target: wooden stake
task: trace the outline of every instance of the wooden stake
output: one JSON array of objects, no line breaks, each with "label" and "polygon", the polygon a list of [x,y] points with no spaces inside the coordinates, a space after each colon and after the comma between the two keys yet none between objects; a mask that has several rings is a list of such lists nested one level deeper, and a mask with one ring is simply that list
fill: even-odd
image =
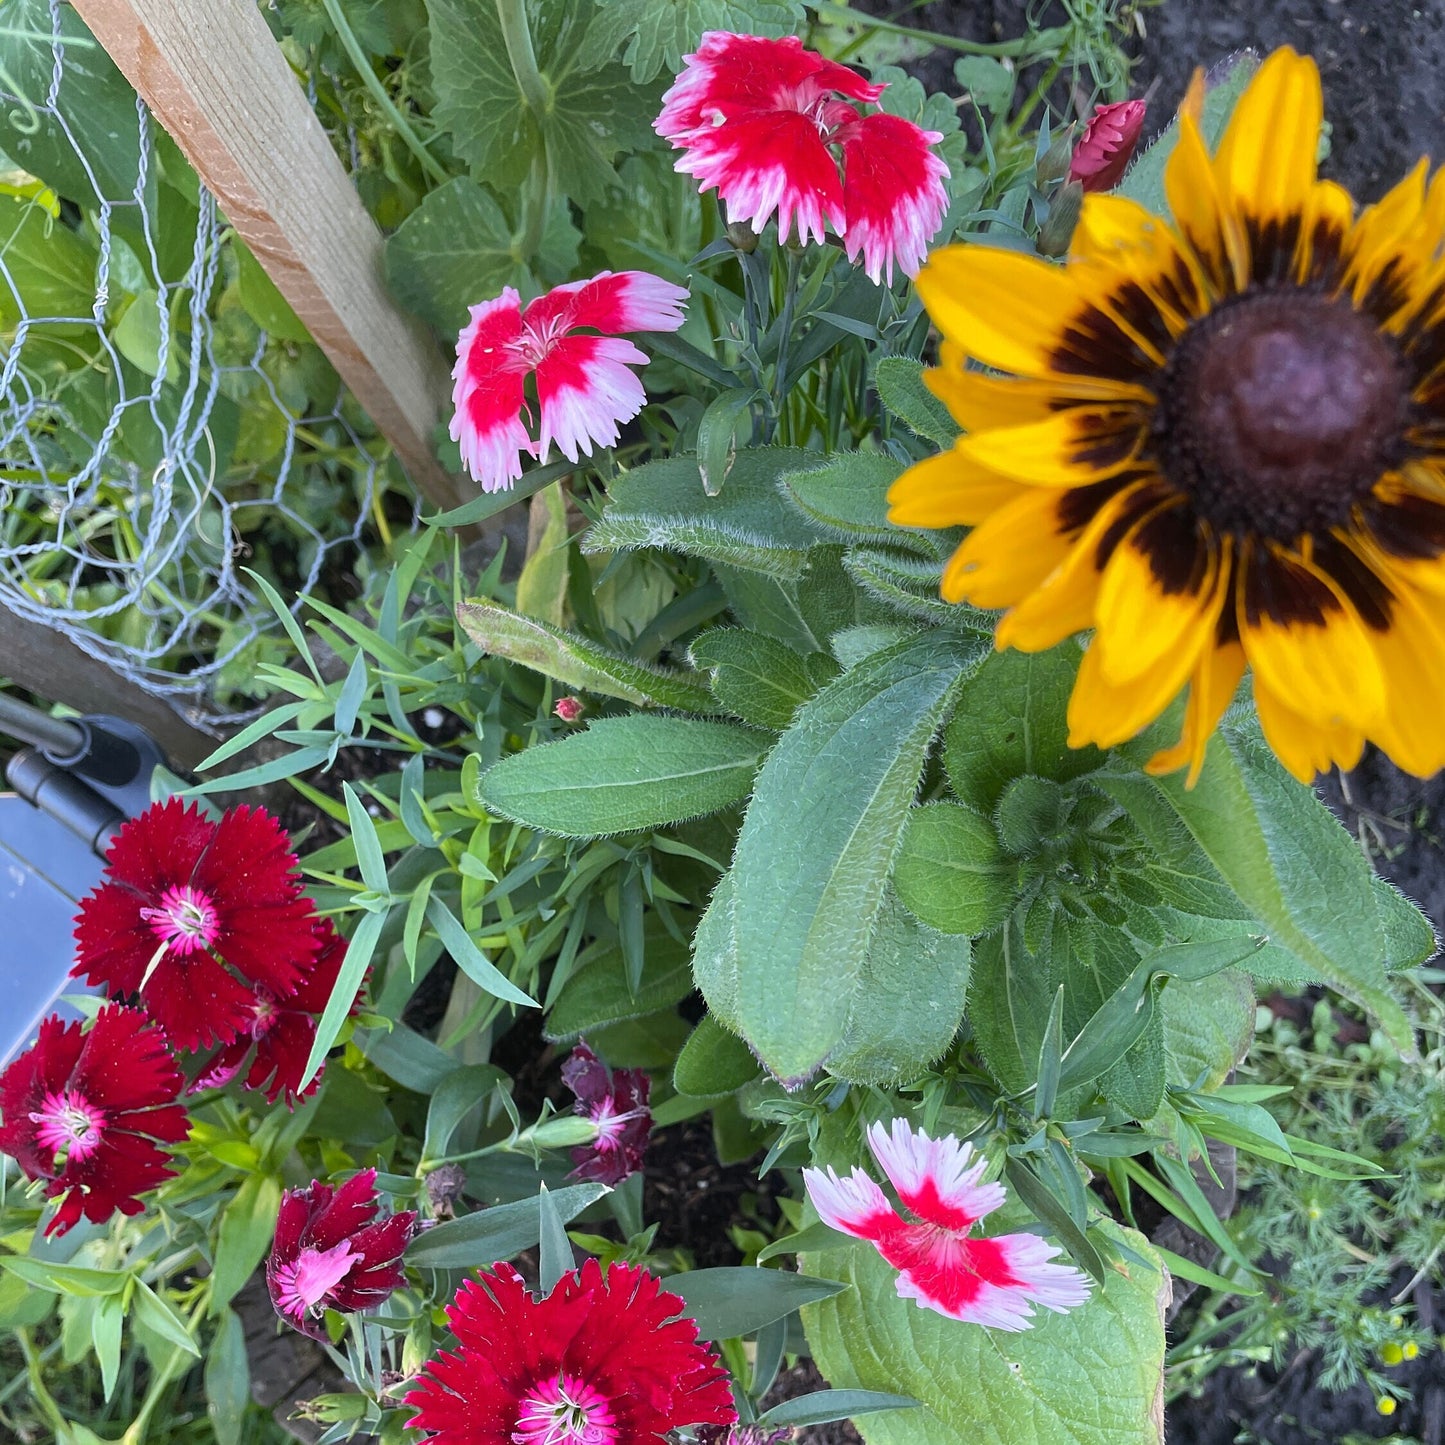
[{"label": "wooden stake", "polygon": [[73,0],[74,8],[185,154],[235,228],[393,448],[420,493],[446,510],[475,496],[474,490],[446,472],[434,457],[431,434],[451,383],[432,339],[391,300],[382,283],[382,240],[254,0]]}]

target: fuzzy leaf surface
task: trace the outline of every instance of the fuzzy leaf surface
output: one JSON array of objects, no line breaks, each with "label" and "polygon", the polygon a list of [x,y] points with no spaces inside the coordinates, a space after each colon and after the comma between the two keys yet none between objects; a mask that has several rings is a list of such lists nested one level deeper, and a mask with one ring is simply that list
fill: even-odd
[{"label": "fuzzy leaf surface", "polygon": [[658,547],[761,573],[775,579],[796,581],[806,571],[808,550],[820,540],[800,516],[785,504],[776,487],[779,476],[808,462],[815,454],[791,448],[758,448],[739,451],[720,494],[707,497],[696,457],[676,457],[649,463],[623,474],[610,485],[608,503],[600,519],[584,536],[583,551],[621,551]]},{"label": "fuzzy leaf surface", "polygon": [[[736,973],[736,1025],[768,1068],[782,1079],[807,1078],[845,1039],[856,985],[928,748],[958,688],[986,653],[986,638],[922,634],[867,657],[804,704],[759,774],[731,869]],[[725,1006],[718,1011],[724,1023],[735,1023]]]},{"label": "fuzzy leaf surface", "polygon": [[663,67],[675,72],[681,70],[683,55],[695,48],[702,35],[712,30],[772,37],[792,35],[804,17],[803,6],[795,0],[599,0],[600,11],[588,39],[600,53],[612,54],[624,41],[628,44],[623,58],[636,82],[650,81]]},{"label": "fuzzy leaf surface", "polygon": [[746,797],[769,741],[766,735],[729,724],[668,716],[635,715],[598,720],[585,730],[562,740],[529,748],[499,761],[479,779],[477,799],[492,812],[536,829],[566,837],[588,838],[666,825],[717,811]]}]

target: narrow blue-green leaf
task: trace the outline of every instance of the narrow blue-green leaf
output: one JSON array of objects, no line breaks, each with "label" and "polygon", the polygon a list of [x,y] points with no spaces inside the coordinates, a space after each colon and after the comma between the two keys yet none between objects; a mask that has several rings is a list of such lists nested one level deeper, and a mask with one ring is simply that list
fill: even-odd
[{"label": "narrow blue-green leaf", "polygon": [[196,766],[196,772],[206,772],[233,756],[245,750],[258,740],[271,734],[299,716],[310,705],[303,699],[282,704],[270,710],[220,745]]},{"label": "narrow blue-green leaf", "polygon": [[846,1284],[803,1276],[787,1271],[738,1266],[709,1268],[670,1276],[667,1281],[668,1290],[684,1298],[687,1317],[695,1320],[700,1338],[719,1340],[749,1335],[798,1309],[847,1289]]},{"label": "narrow blue-green leaf", "polygon": [[207,1413],[217,1445],[241,1445],[244,1423],[250,1402],[250,1372],[244,1330],[238,1315],[229,1308],[223,1311],[208,1351],[203,1377],[207,1404]]},{"label": "narrow blue-green leaf", "polygon": [[481,952],[456,917],[439,897],[432,896],[427,903],[427,915],[442,942],[459,968],[485,991],[493,996],[521,1006],[538,1007],[536,1001],[509,981]]},{"label": "narrow blue-green leaf", "polygon": [[920,1402],[910,1396],[862,1389],[827,1389],[783,1401],[763,1413],[759,1418],[759,1424],[772,1427],[801,1427],[823,1424],[886,1410],[917,1408]]},{"label": "narrow blue-green leaf", "polygon": [[543,1296],[549,1295],[558,1282],[575,1267],[572,1246],[552,1194],[544,1184],[539,1193],[539,1226],[540,1230],[539,1289]]},{"label": "narrow blue-green leaf", "polygon": [[280,781],[308,772],[329,760],[331,749],[325,746],[302,747],[282,757],[230,774],[223,775],[186,788],[179,796],[189,799],[216,792],[231,792],[254,788]]},{"label": "narrow blue-green leaf", "polygon": [[384,897],[389,891],[384,855],[374,822],[348,781],[342,787],[352,839],[356,850],[358,867],[367,889]]},{"label": "narrow blue-green leaf", "polygon": [[334,727],[337,732],[349,737],[353,734],[361,704],[367,692],[368,670],[364,653],[359,648],[351,664],[338,696],[334,716]]},{"label": "narrow blue-green leaf", "polygon": [[137,1278],[135,1291],[131,1302],[138,1321],[185,1353],[198,1357],[201,1352],[190,1332],[186,1322],[170,1304],[143,1281]]},{"label": "narrow blue-green leaf", "polygon": [[247,567],[242,569],[259,588],[278,618],[295,648],[298,655],[303,658],[317,683],[324,685],[324,680],[312,656],[308,643],[297,620],[270,582],[258,572]]},{"label": "narrow blue-green leaf", "polygon": [[[407,1250],[408,1263],[422,1268],[464,1269],[490,1266],[495,1261],[510,1259],[540,1243],[542,1229],[539,1196],[487,1208],[442,1224],[417,1237]],[[609,1191],[605,1185],[586,1182],[550,1191],[550,1204],[558,1218],[564,1225]]]},{"label": "narrow blue-green leaf", "polygon": [[704,492],[709,497],[716,497],[720,492],[736,455],[735,432],[759,392],[754,388],[733,388],[723,392],[708,405],[699,423],[697,451],[700,474]]},{"label": "narrow blue-green leaf", "polygon": [[322,1015],[317,1024],[315,1037],[297,1091],[306,1087],[319,1070],[327,1054],[335,1042],[355,1000],[373,956],[386,920],[382,913],[369,913],[362,916],[349,943],[337,979]]},{"label": "narrow blue-green leaf", "polygon": [[1060,1080],[1062,1057],[1062,1022],[1064,998],[1064,987],[1061,983],[1055,994],[1040,1050],[1034,1106],[1034,1117],[1039,1120],[1052,1114]]}]

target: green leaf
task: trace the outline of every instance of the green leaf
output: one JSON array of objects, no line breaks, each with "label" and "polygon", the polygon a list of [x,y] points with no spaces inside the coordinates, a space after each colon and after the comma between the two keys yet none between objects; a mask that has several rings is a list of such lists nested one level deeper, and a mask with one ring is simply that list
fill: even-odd
[{"label": "green leaf", "polygon": [[349,942],[336,981],[318,1024],[299,1088],[304,1088],[320,1069],[328,1052],[335,1043],[356,999],[376,949],[387,917],[382,913],[367,913],[361,917]]},{"label": "green leaf", "polygon": [[528,666],[571,689],[589,691],[641,706],[661,706],[702,713],[713,709],[710,689],[681,673],[639,663],[615,653],[580,636],[547,625],[488,602],[470,601],[459,604],[456,614],[464,630],[483,651]]},{"label": "green leaf", "polygon": [[191,1335],[186,1322],[173,1307],[142,1280],[137,1279],[135,1292],[131,1302],[138,1322],[185,1353],[199,1358],[201,1351]]},{"label": "green leaf", "polygon": [[1312,791],[1286,775],[1250,720],[1224,724],[1210,746],[1196,787],[1186,790],[1181,776],[1152,779],[1222,877],[1278,945],[1290,951],[1311,974],[1370,1012],[1406,1058],[1415,1057],[1413,1030],[1390,988],[1385,969],[1386,943],[1370,866],[1359,847]]},{"label": "green leaf", "polygon": [[775,37],[794,34],[804,17],[803,6],[796,0],[599,0],[600,12],[587,39],[599,54],[612,55],[624,41],[628,43],[623,58],[636,82],[651,80],[664,67],[673,73],[682,70],[682,56],[695,48],[704,33],[715,31]]},{"label": "green leaf", "polygon": [[721,1340],[749,1335],[802,1307],[832,1297],[848,1287],[844,1283],[796,1274],[790,1271],[741,1266],[724,1266],[691,1271],[667,1277],[667,1289],[683,1298],[686,1305],[685,1316],[695,1321],[700,1339]]},{"label": "green leaf", "polygon": [[663,826],[712,813],[746,798],[769,740],[766,735],[722,723],[672,717],[636,716],[600,719],[585,730],[557,742],[535,746],[497,762],[479,780],[477,800],[491,812],[536,829],[566,837],[587,838]]},{"label": "green leaf", "polygon": [[534,114],[517,84],[494,0],[427,0],[431,23],[431,74],[437,97],[434,120],[451,135],[454,149],[476,176],[506,195],[523,183],[544,146],[557,190],[580,204],[602,196],[617,176],[610,162],[619,150],[640,148],[652,140],[647,124],[656,113],[656,94],[634,85],[620,65],[595,66],[586,32],[594,7],[576,0],[530,0],[525,9],[534,52],[549,95],[542,114]]},{"label": "green leaf", "polygon": [[[497,294],[508,284],[527,297],[538,289],[533,269],[515,256],[512,226],[491,191],[468,176],[457,177],[429,193],[385,244],[384,257],[387,285],[399,301],[450,340],[466,325],[470,306]],[[574,270],[580,238],[564,203],[557,203],[549,212],[535,265],[559,278]]]},{"label": "green leaf", "polygon": [[427,917],[458,967],[481,988],[494,997],[522,1007],[538,1007],[537,1001],[514,984],[489,961],[442,899],[434,894],[427,903]]},{"label": "green leaf", "polygon": [[1256,1008],[1255,992],[1247,974],[1240,970],[1231,970],[1201,982],[1170,981],[1160,997],[1158,1011],[1161,1019],[1166,1076],[1168,1084],[1212,1090],[1222,1084],[1247,1052],[1253,1037]]},{"label": "green leaf", "polygon": [[575,1267],[572,1245],[551,1193],[544,1183],[540,1188],[538,1201],[540,1238],[539,1263],[539,1291],[544,1296],[549,1295],[561,1279]]},{"label": "green leaf", "polygon": [[23,1256],[0,1256],[0,1267],[35,1288],[80,1297],[100,1297],[121,1292],[131,1276],[127,1271],[102,1270],[65,1264]]},{"label": "green leaf", "polygon": [[914,1408],[920,1403],[911,1397],[874,1391],[825,1389],[807,1395],[794,1397],[776,1404],[759,1416],[758,1424],[770,1427],[799,1427],[822,1424],[880,1411]]},{"label": "green leaf", "polygon": [[1421,909],[1389,881],[1375,874],[1371,881],[1386,946],[1386,968],[1391,971],[1413,968],[1427,961],[1437,952],[1439,945],[1433,926]]},{"label": "green leaf", "polygon": [[908,557],[886,548],[858,546],[849,549],[842,559],[848,574],[868,595],[909,617],[938,626],[989,631],[993,622],[987,615],[967,605],[946,602],[938,595],[943,564],[934,558]]},{"label": "green leaf", "polygon": [[699,1022],[678,1056],[673,1075],[674,1086],[679,1093],[699,1097],[715,1097],[731,1093],[758,1077],[759,1065],[744,1041],[721,1025],[710,1013]]},{"label": "green leaf", "polygon": [[[414,1239],[407,1251],[408,1264],[428,1269],[465,1269],[489,1267],[493,1262],[510,1259],[540,1243],[542,1228],[539,1198],[533,1197],[491,1207],[439,1225]],[[550,1191],[550,1204],[564,1225],[610,1191],[603,1184],[585,1183]]]},{"label": "green leaf", "polygon": [[944,933],[974,935],[990,931],[1008,916],[1015,898],[1017,869],[1002,853],[993,824],[983,816],[955,803],[940,801],[911,810],[894,868],[893,882],[903,903],[923,922]]},{"label": "green leaf", "polygon": [[[98,254],[94,246],[49,213],[38,203],[22,198],[0,195],[0,249],[3,253],[7,275],[0,278],[0,325],[9,334],[25,318],[90,318],[95,301]],[[47,326],[45,330],[53,335],[59,328]],[[73,327],[77,333],[87,328]]]},{"label": "green leaf", "polygon": [[715,497],[719,494],[736,458],[736,432],[741,422],[749,416],[751,405],[760,396],[756,388],[733,388],[724,391],[708,404],[698,424],[697,456],[700,476],[706,496]]},{"label": "green leaf", "polygon": [[243,309],[259,328],[275,339],[298,344],[309,342],[311,335],[249,248],[238,238],[232,238],[231,247],[237,261],[237,293]]},{"label": "green leaf", "polygon": [[781,473],[781,486],[786,499],[823,536],[847,543],[863,542],[903,548],[938,562],[948,551],[936,533],[895,526],[887,518],[887,491],[903,470],[902,464],[887,455],[863,452],[840,452],[805,467],[797,465]]},{"label": "green leaf", "polygon": [[251,1172],[242,1182],[236,1193],[222,1211],[211,1279],[210,1312],[217,1315],[231,1302],[263,1260],[272,1242],[282,1195],[281,1180],[269,1174]]},{"label": "green leaf", "polygon": [[798,580],[806,569],[808,551],[820,539],[801,517],[785,504],[777,489],[778,478],[813,459],[810,453],[790,448],[758,448],[739,451],[720,496],[706,496],[697,458],[681,457],[648,463],[618,477],[610,485],[608,502],[600,520],[583,536],[584,552],[627,551],[650,547],[663,548],[766,574],[776,580]]},{"label": "green leaf", "polygon": [[636,992],[628,987],[626,958],[620,945],[606,951],[570,977],[546,1021],[545,1034],[551,1041],[564,1041],[623,1021],[640,1019],[672,1007],[692,992],[693,984],[687,949],[655,922],[645,936],[643,974]]},{"label": "green leaf", "polygon": [[402,1024],[394,1024],[389,1031],[357,1029],[352,1039],[366,1058],[399,1084],[418,1093],[430,1094],[457,1065],[457,1061],[433,1043]]},{"label": "green leaf", "polygon": [[958,84],[969,94],[979,107],[999,117],[1007,114],[1016,83],[1015,68],[1006,67],[997,60],[986,56],[964,56],[955,62],[954,73]]},{"label": "green leaf", "polygon": [[447,1154],[456,1130],[464,1119],[476,1109],[480,1115],[480,1108],[498,1085],[505,1082],[507,1075],[492,1065],[465,1065],[453,1069],[435,1088],[428,1107],[422,1158],[428,1161],[441,1159]]},{"label": "green leaf", "polygon": [[[1166,1273],[1135,1263],[1107,1272],[1107,1283],[1084,1305],[1060,1317],[1040,1310],[1030,1330],[1008,1334],[959,1324],[897,1297],[895,1271],[866,1243],[805,1256],[806,1269],[849,1281],[854,1288],[803,1311],[804,1326],[817,1365],[833,1386],[910,1394],[922,1408],[867,1417],[862,1427],[869,1445],[931,1445],[946,1440],[978,1445],[1159,1445],[1163,1438],[1162,1395],[1164,1345],[1163,1306],[1169,1294]],[[1140,1235],[1104,1227],[1133,1253],[1151,1261],[1156,1257]]]},{"label": "green leaf", "polygon": [[827,1071],[852,1083],[892,1087],[913,1081],[949,1048],[963,1019],[970,973],[971,949],[967,938],[942,934],[914,918],[890,891],[878,916],[854,989],[843,1041],[826,1060]]},{"label": "green leaf", "polygon": [[979,812],[992,816],[1009,781],[1028,773],[1062,783],[1099,768],[1105,756],[1092,746],[1079,749],[1068,748],[1066,710],[1080,656],[1077,644],[1067,642],[1048,651],[1030,654],[1012,650],[993,653],[964,688],[945,734],[944,761],[956,797]]},{"label": "green leaf", "polygon": [[[845,1040],[854,992],[928,748],[959,685],[982,660],[987,640],[924,634],[874,654],[832,682],[803,706],[764,764],[737,845],[731,872],[736,994],[715,1004],[721,1020],[743,1035],[770,1070],[783,1079],[807,1078]],[[699,962],[699,979],[710,975],[707,963]]]},{"label": "green leaf", "polygon": [[[738,628],[716,628],[700,635],[690,646],[689,657],[694,666],[711,673],[713,694],[724,707],[744,721],[776,730],[788,727],[798,707],[815,693],[821,680],[816,665],[772,637]],[[812,655],[833,675],[837,666],[822,653]]]},{"label": "green leaf", "polygon": [[[876,366],[874,381],[884,405],[920,436],[943,449],[952,448],[961,430],[944,405],[927,386],[922,363],[910,357],[895,356],[882,358]],[[997,62],[984,60],[985,64],[997,66]],[[1012,77],[1007,82],[1012,90]]]},{"label": "green leaf", "polygon": [[217,1329],[208,1350],[204,1372],[204,1385],[207,1402],[207,1414],[218,1445],[241,1445],[245,1418],[250,1402],[250,1371],[244,1331],[239,1317],[234,1310],[227,1308],[221,1314]]},{"label": "green leaf", "polygon": [[111,1400],[119,1373],[121,1349],[125,1309],[119,1296],[104,1296],[97,1299],[90,1313],[92,1347],[101,1368],[103,1397],[107,1403]]}]

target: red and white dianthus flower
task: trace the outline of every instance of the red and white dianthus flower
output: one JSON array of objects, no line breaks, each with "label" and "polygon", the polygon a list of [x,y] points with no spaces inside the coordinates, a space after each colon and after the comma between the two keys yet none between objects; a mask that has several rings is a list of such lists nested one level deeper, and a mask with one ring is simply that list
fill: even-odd
[{"label": "red and white dianthus flower", "polygon": [[1060,1314],[1086,1301],[1090,1282],[1077,1269],[1049,1262],[1062,1251],[1032,1233],[969,1237],[974,1225],[1005,1202],[1002,1183],[981,1183],[987,1161],[973,1159],[972,1147],[949,1135],[936,1140],[899,1118],[888,1132],[881,1122],[871,1125],[866,1136],[871,1151],[916,1222],[902,1217],[875,1181],[858,1168],[841,1180],[833,1169],[804,1169],[808,1194],[823,1221],[836,1230],[872,1244],[898,1272],[897,1295],[950,1318],[1015,1332],[1029,1327],[1035,1303]]},{"label": "red and white dianthus flower", "polygon": [[272,1249],[266,1264],[267,1285],[275,1309],[295,1328],[317,1339],[326,1339],[322,1321],[326,1308],[351,1313],[377,1307],[405,1282],[403,1252],[418,1231],[416,1212],[407,1210],[377,1219],[381,1201],[375,1188],[376,1170],[368,1167],[354,1175],[338,1188],[320,1181],[283,1193]]},{"label": "red and white dianthus flower", "polygon": [[798,38],[773,39],[715,31],[707,33],[664,98],[654,129],[683,153],[674,169],[698,179],[704,192],[715,187],[733,222],[743,221],[760,231],[776,212],[780,241],[823,242],[827,225],[842,239],[850,261],[861,257],[870,279],[892,282],[895,263],[909,277],[916,275],[947,208],[947,166],[932,148],[943,137],[903,118],[858,107],[875,103],[887,87],[803,47]]},{"label": "red and white dianthus flower", "polygon": [[[470,308],[470,321],[458,337],[450,431],[470,474],[487,493],[505,489],[522,476],[522,452],[544,461],[554,443],[570,462],[619,440],[619,425],[638,415],[647,397],[632,367],[646,365],[649,356],[616,332],[671,332],[682,326],[686,290],[645,272],[603,272],[587,281],[562,284],[522,307],[518,291],[506,286],[498,297]],[[532,415],[526,384],[532,380],[538,412],[538,436],[534,441],[522,414]],[[585,328],[601,335],[577,334]]]},{"label": "red and white dianthus flower", "polygon": [[46,1181],[47,1197],[67,1196],[46,1229],[46,1235],[68,1231],[84,1215],[94,1223],[104,1223],[116,1209],[133,1216],[144,1209],[138,1196],[177,1174],[163,1145],[186,1139],[189,1127],[185,1109],[177,1102],[184,1080],[169,1054],[164,1036],[137,1010],[113,1004],[102,1008],[88,1030],[52,1015],[41,1023],[36,1044],[0,1074],[0,1151],[14,1158],[29,1178]]},{"label": "red and white dianthus flower", "polygon": [[680,1427],[699,1424],[731,1425],[737,1418],[728,1379],[713,1350],[698,1342],[695,1323],[681,1314],[685,1303],[645,1270],[618,1261],[604,1274],[594,1258],[563,1278],[546,1298],[533,1298],[517,1271],[505,1262],[463,1284],[447,1312],[459,1349],[435,1355],[404,1402],[417,1411],[410,1424],[439,1445],[656,1445]]},{"label": "red and white dianthus flower", "polygon": [[76,926],[77,962],[72,971],[116,995],[135,995],[174,1046],[185,1051],[232,1040],[252,1022],[253,990],[260,985],[278,999],[292,993],[318,949],[313,905],[302,893],[297,860],[277,819],[260,807],[233,807],[218,822],[173,798],[124,824],[109,847],[104,881],[81,902]]}]

